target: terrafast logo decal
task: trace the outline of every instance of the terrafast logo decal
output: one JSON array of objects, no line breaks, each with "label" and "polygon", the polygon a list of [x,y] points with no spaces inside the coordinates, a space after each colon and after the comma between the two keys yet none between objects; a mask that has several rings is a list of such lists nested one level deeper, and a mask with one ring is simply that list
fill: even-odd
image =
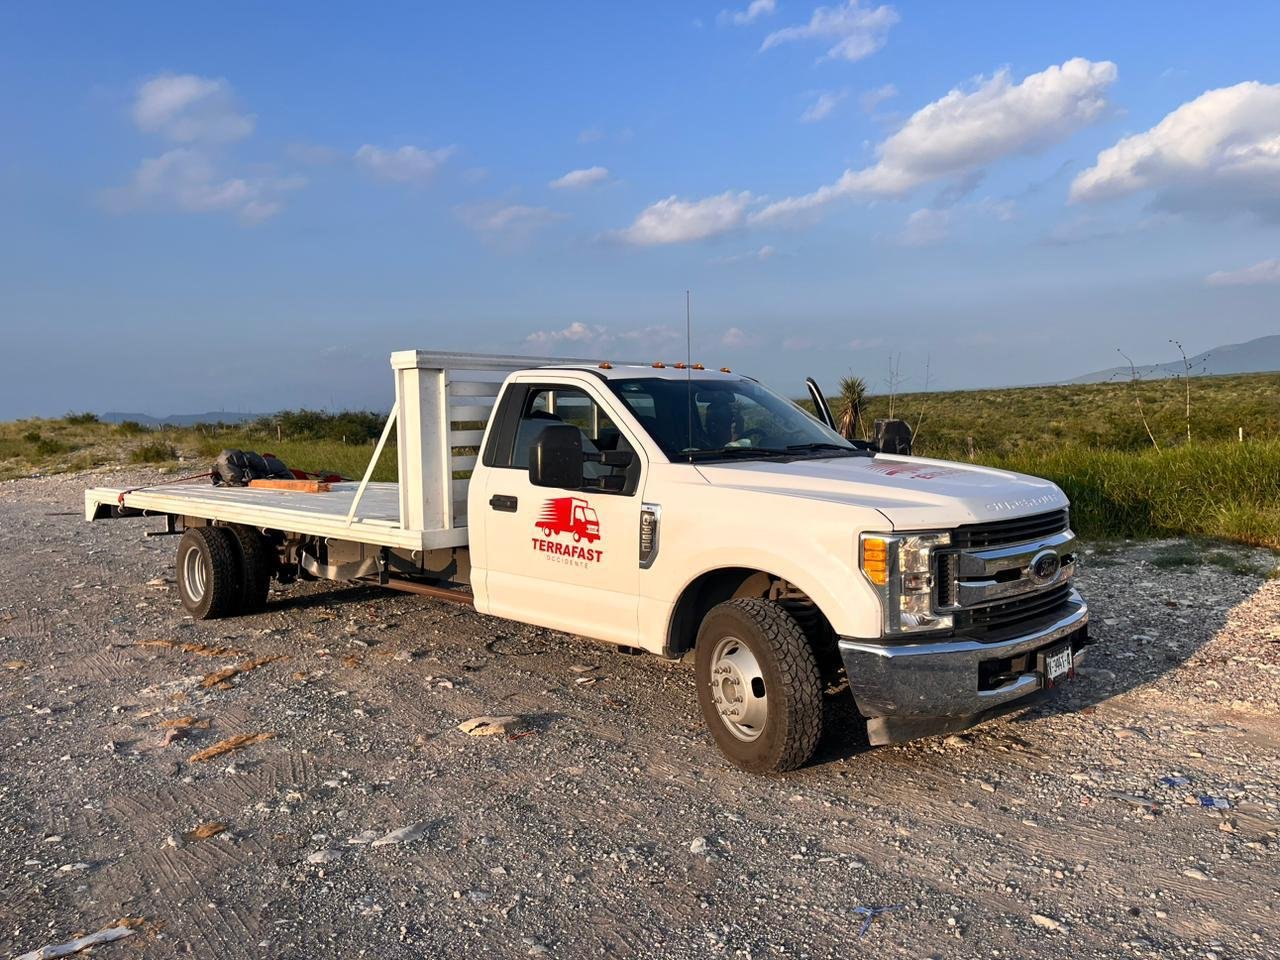
[{"label": "terrafast logo decal", "polygon": [[[535,552],[547,554],[549,559],[578,566],[584,566],[602,561],[604,551],[592,545],[601,540],[600,524],[596,512],[585,499],[577,497],[560,497],[546,500],[534,524],[541,534],[530,539]],[[572,542],[565,542],[562,537],[570,538]]]},{"label": "terrafast logo decal", "polygon": [[961,472],[953,468],[927,465],[891,462],[879,463],[872,462],[867,465],[869,470],[891,477],[903,477],[921,480],[931,480],[957,474]]}]

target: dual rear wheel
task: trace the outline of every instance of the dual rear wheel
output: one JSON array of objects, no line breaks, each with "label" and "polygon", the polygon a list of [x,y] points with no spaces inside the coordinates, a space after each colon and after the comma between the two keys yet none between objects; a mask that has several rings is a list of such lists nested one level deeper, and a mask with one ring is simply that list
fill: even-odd
[{"label": "dual rear wheel", "polygon": [[273,569],[273,554],[265,538],[255,530],[245,527],[202,526],[189,528],[180,539],[177,555],[177,581],[182,605],[195,619],[214,619],[259,611],[265,606]]}]

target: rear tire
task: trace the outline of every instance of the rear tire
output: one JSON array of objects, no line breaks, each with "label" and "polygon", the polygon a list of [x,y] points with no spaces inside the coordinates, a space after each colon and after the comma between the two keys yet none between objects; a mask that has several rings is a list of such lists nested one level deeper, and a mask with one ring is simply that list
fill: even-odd
[{"label": "rear tire", "polygon": [[190,527],[182,536],[177,553],[177,582],[182,605],[195,619],[216,619],[238,613],[244,594],[243,571],[235,538],[225,527]]},{"label": "rear tire", "polygon": [[822,681],[812,646],[798,622],[779,604],[763,599],[746,598],[724,602],[710,609],[698,632],[695,660],[698,699],[705,721],[718,747],[733,764],[752,773],[781,772],[804,765],[812,756],[822,735],[824,716]]},{"label": "rear tire", "polygon": [[242,526],[229,527],[234,539],[243,573],[243,588],[239,608],[241,613],[257,613],[265,608],[274,567],[274,556],[264,536],[253,528]]}]

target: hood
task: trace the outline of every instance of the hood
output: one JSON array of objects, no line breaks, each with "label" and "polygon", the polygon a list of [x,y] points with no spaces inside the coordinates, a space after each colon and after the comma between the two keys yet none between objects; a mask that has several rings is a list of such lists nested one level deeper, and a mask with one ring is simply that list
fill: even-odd
[{"label": "hood", "polygon": [[945,528],[966,524],[1032,515],[1066,507],[1069,500],[1055,484],[1040,478],[986,467],[914,457],[878,455],[785,461],[748,461],[697,465],[700,472],[710,484],[781,495],[840,502],[876,509],[888,519],[895,530]]}]

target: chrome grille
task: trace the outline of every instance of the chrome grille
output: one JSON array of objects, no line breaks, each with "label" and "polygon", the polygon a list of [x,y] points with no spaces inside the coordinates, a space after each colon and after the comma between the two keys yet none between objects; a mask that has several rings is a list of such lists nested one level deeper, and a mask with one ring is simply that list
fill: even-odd
[{"label": "chrome grille", "polygon": [[1075,538],[1069,527],[1069,510],[1061,509],[1040,514],[962,526],[953,531],[951,548],[935,553],[935,610],[952,614],[956,634],[982,640],[995,639],[1037,626],[1037,621],[1049,621],[1063,614],[1074,596],[1070,583],[1075,571]]},{"label": "chrome grille", "polygon": [[952,545],[957,549],[978,549],[1035,540],[1066,530],[1069,525],[1069,514],[1066,508],[1037,515],[960,526],[952,534]]},{"label": "chrome grille", "polygon": [[1043,619],[1047,620],[1063,613],[1072,599],[1073,590],[1069,583],[1063,583],[1044,591],[980,607],[956,611],[954,615],[955,631],[959,634],[981,639],[995,632],[1012,631],[1032,625],[1035,621]]}]

